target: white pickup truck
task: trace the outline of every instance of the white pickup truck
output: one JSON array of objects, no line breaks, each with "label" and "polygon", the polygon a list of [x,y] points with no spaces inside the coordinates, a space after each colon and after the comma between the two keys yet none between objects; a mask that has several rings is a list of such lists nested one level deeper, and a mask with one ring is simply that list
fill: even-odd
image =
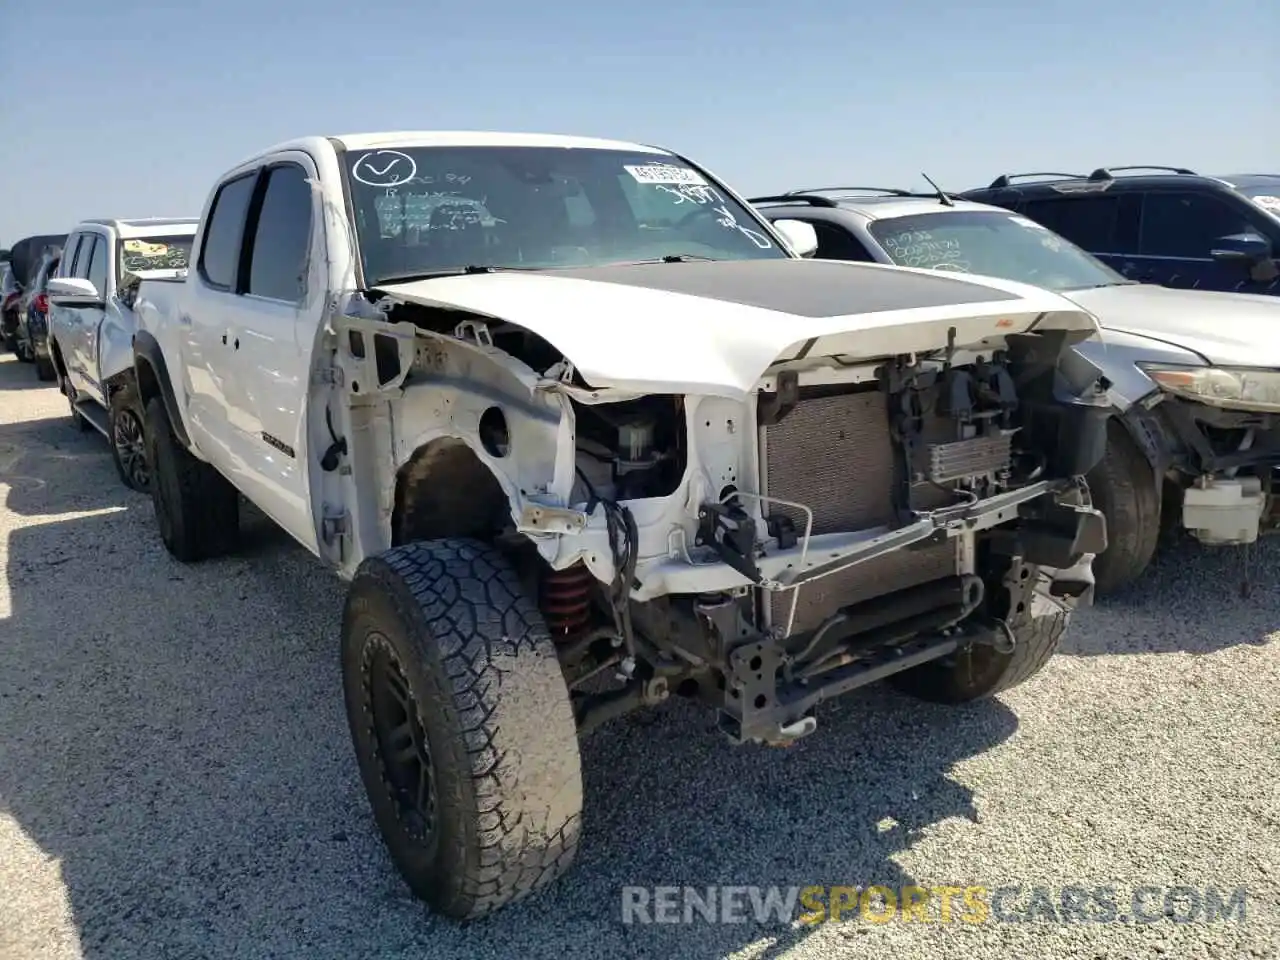
[{"label": "white pickup truck", "polygon": [[581,138],[489,133],[397,133],[299,139],[252,157],[218,179],[205,206],[186,280],[141,284],[134,360],[146,415],[157,529],[171,554],[188,563],[234,549],[241,493],[350,582],[341,630],[341,667],[354,750],[380,832],[409,887],[444,916],[474,918],[536,890],[570,866],[580,839],[582,799],[578,738],[606,719],[676,694],[706,702],[733,743],[784,745],[815,730],[819,703],[883,678],[932,701],[959,702],[990,695],[1032,677],[1053,654],[1075,607],[1092,599],[1091,557],[1105,546],[1105,526],[1080,477],[1102,456],[1108,408],[1096,368],[1069,347],[1097,332],[1095,317],[1058,295],[1019,283],[814,259],[812,227],[763,219],[706,169],[659,147]]},{"label": "white pickup truck", "polygon": [[125,484],[144,493],[148,489],[149,475],[145,454],[143,413],[135,385],[132,342],[136,324],[132,305],[141,278],[179,277],[188,264],[197,221],[193,219],[150,218],[121,220],[85,220],[68,235],[60,265],[49,282],[51,358],[61,391],[67,396],[73,421],[81,430],[93,427],[109,439],[118,473]]}]

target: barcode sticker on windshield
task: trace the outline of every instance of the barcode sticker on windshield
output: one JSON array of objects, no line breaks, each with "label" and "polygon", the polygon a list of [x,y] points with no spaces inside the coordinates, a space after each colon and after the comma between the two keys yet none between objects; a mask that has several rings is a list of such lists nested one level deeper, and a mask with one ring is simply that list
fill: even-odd
[{"label": "barcode sticker on windshield", "polygon": [[1253,198],[1255,203],[1267,210],[1274,213],[1280,214],[1280,197],[1269,195],[1260,195]]},{"label": "barcode sticker on windshield", "polygon": [[653,163],[641,165],[624,165],[624,169],[639,183],[661,185],[705,185],[706,181],[700,174],[691,169],[668,164]]},{"label": "barcode sticker on windshield", "polygon": [[1044,231],[1048,229],[1043,225],[1022,216],[1014,215],[1009,217],[1010,221],[1025,227]]}]

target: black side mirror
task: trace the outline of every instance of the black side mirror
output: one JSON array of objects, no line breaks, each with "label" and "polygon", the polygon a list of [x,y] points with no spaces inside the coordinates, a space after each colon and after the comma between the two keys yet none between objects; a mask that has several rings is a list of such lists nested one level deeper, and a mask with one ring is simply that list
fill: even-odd
[{"label": "black side mirror", "polygon": [[1215,260],[1221,262],[1237,262],[1247,264],[1255,264],[1272,258],[1272,246],[1269,240],[1257,234],[1243,233],[1214,239],[1209,255]]}]

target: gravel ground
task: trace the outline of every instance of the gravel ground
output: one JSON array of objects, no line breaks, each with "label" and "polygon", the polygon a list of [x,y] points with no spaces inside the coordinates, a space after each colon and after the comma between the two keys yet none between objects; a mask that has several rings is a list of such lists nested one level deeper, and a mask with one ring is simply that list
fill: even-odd
[{"label": "gravel ground", "polygon": [[[1239,600],[1240,556],[1185,547],[1171,552],[1132,592],[1079,615],[1065,649],[1037,679],[998,700],[955,710],[920,705],[878,688],[846,698],[821,714],[819,731],[790,750],[732,749],[713,731],[710,715],[677,705],[603,729],[585,745],[587,839],[575,871],[544,895],[463,930],[434,919],[406,894],[375,834],[344,727],[336,653],[342,586],[315,561],[261,521],[241,557],[186,568],[170,560],[156,536],[150,502],[119,485],[102,438],[72,429],[61,396],[8,355],[0,357],[0,905],[0,959],[91,957],[525,957],[921,957],[1276,957],[1280,938],[1280,542],[1256,549],[1252,598]],[[1133,886],[1249,887],[1245,922],[876,924],[864,919],[799,929],[771,923],[624,926],[620,890],[626,884],[1116,886],[1123,906]]]}]

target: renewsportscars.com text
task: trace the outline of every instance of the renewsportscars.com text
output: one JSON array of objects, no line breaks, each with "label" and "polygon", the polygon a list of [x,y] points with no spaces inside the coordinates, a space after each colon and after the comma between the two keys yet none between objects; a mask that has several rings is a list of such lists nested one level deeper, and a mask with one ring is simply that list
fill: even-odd
[{"label": "renewsportscars.com text", "polygon": [[621,917],[623,924],[686,924],[701,923],[812,924],[847,921],[926,923],[1183,923],[1244,922],[1248,892],[1242,887],[1228,889],[1211,886],[1139,886],[1130,888],[1108,885],[1048,887],[1011,885],[999,886],[825,886],[628,886],[622,888]]}]

